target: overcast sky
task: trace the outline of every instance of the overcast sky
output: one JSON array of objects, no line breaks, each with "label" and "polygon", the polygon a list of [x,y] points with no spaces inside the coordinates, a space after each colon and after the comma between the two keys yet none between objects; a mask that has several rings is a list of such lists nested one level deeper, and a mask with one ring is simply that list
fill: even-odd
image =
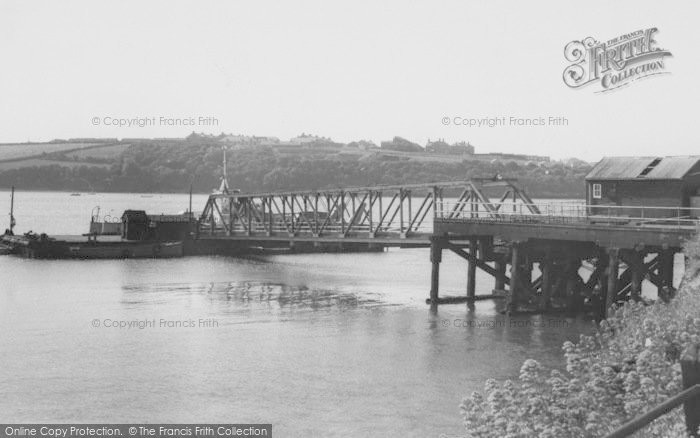
[{"label": "overcast sky", "polygon": [[[398,135],[423,144],[427,139],[466,140],[475,145],[478,153],[495,151],[552,155],[556,158],[576,156],[594,161],[604,155],[678,155],[700,153],[700,33],[698,23],[700,4],[697,0],[670,2],[654,1],[376,1],[178,1],[46,2],[1,0],[0,5],[0,142],[38,141],[74,137],[177,137],[195,131],[268,135],[286,139],[304,132],[327,136],[342,142],[363,139],[379,142]],[[668,74],[645,79],[613,93],[595,93],[595,88],[570,89],[563,84],[564,47],[568,42],[590,36],[603,41],[647,27],[658,27],[657,44],[674,55],[666,60]],[[489,117],[533,117],[566,116],[568,127],[470,127],[442,124],[443,117]],[[156,126],[137,127],[104,126],[104,118],[156,117]],[[161,126],[160,117],[197,120],[195,126]],[[219,119],[216,126],[199,125],[199,116]]]}]

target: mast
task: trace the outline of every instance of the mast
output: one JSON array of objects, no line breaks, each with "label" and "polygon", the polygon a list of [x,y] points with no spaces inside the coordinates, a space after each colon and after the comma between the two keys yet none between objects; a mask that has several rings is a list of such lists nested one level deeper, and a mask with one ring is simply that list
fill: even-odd
[{"label": "mast", "polygon": [[11,191],[11,198],[10,219],[10,234],[13,234],[13,229],[16,223],[14,217],[13,212],[14,214],[14,198],[15,188],[16,187],[12,186]]},{"label": "mast", "polygon": [[226,183],[227,181],[227,165],[226,154],[227,150],[225,146],[223,148],[223,178]]},{"label": "mast", "polygon": [[228,194],[229,192],[229,187],[227,177],[227,165],[226,154],[227,150],[226,146],[222,146],[223,154],[223,168],[221,186],[220,184],[219,192],[222,193]]}]

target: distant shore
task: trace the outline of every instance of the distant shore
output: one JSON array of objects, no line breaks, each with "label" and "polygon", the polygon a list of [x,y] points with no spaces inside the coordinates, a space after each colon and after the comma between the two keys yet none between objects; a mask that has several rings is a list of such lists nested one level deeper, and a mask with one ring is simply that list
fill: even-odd
[{"label": "distant shore", "polygon": [[[70,141],[5,145],[0,147],[0,188],[24,190],[117,193],[188,193],[191,186],[194,193],[204,194],[219,186],[223,170],[223,149],[227,150],[226,171],[230,185],[246,193],[256,193],[286,190],[319,190],[336,188],[425,183],[497,177],[514,178],[533,197],[566,199],[582,197],[585,192],[583,179],[592,166],[582,160],[551,161],[544,157],[526,155],[470,153],[454,154],[436,153],[447,147],[432,141],[430,150],[398,138],[379,147],[367,142],[338,144],[326,139],[313,137],[314,141],[298,145],[222,143],[227,137],[194,135],[181,139],[74,139]],[[250,141],[233,137],[232,141]]]}]

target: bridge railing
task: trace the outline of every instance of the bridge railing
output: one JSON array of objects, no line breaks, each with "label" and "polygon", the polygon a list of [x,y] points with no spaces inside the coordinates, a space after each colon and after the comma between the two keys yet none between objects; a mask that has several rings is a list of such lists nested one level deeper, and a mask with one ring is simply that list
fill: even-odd
[{"label": "bridge railing", "polygon": [[468,201],[463,203],[447,201],[442,201],[437,204],[437,218],[446,220],[508,222],[518,223],[573,224],[577,223],[586,224],[651,226],[696,227],[700,222],[700,208],[678,207],[598,205],[589,205],[583,202],[556,202],[524,203],[502,202],[489,203]]}]

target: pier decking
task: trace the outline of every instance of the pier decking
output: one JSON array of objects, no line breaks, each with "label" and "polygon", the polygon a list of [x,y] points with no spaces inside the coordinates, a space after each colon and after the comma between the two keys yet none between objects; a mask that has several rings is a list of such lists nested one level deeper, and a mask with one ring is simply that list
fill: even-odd
[{"label": "pier decking", "polygon": [[[203,241],[229,242],[232,246],[268,247],[296,247],[367,249],[389,247],[430,247],[433,270],[429,303],[479,300],[475,294],[476,268],[482,269],[495,278],[494,291],[504,294],[512,311],[524,308],[551,309],[555,303],[562,303],[567,309],[604,312],[617,302],[640,297],[642,280],[648,279],[658,287],[660,298],[673,295],[673,257],[698,227],[698,209],[673,207],[599,205],[554,202],[536,203],[511,180],[498,178],[415,185],[366,187],[328,190],[250,194],[226,193],[211,195],[198,222],[196,239]],[[444,248],[467,260],[467,283],[465,296],[457,299],[439,297],[439,268]],[[579,273],[582,263],[587,263],[594,273],[584,280]],[[541,276],[532,279],[533,264],[538,265]]]}]

